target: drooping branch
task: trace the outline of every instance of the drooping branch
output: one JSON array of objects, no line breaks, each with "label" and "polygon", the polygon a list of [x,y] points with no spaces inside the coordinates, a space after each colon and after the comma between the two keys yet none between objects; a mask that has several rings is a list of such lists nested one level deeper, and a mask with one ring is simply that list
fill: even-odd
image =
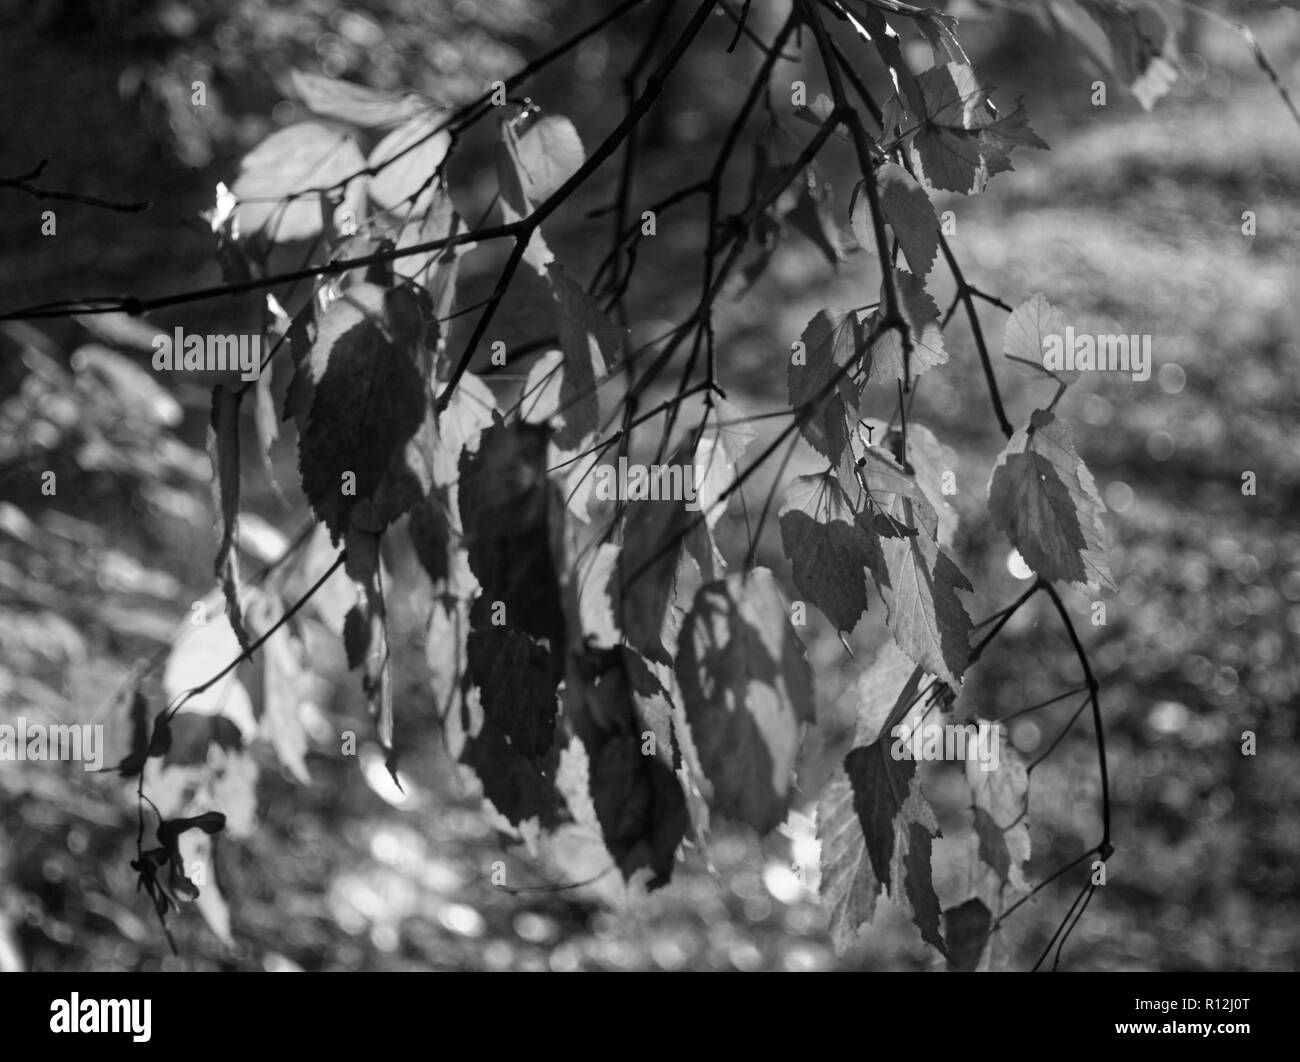
[{"label": "drooping branch", "polygon": [[485,310],[479,319],[437,402],[438,411],[445,409],[457,384],[467,370],[477,346],[495,313],[533,233],[562,204],[602,165],[613,155],[659,97],[669,76],[702,28],[716,6],[716,0],[703,0],[662,62],[650,76],[639,98],[616,127],[574,173],[529,215],[517,223],[516,244]]},{"label": "drooping branch", "polygon": [[910,359],[912,351],[910,328],[901,312],[892,263],[888,255],[883,211],[880,202],[872,153],[872,145],[856,109],[850,106],[838,60],[815,0],[801,0],[805,20],[811,27],[821,54],[836,113],[841,115],[851,134],[867,197],[884,287],[884,323],[887,329],[894,329],[899,333],[903,354],[903,381],[905,390],[910,388]]}]

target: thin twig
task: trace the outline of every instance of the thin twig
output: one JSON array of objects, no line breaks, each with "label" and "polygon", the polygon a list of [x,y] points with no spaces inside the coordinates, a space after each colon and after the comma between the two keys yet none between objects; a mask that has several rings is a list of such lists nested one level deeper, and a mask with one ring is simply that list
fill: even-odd
[{"label": "thin twig", "polygon": [[39,178],[50,161],[47,156],[29,173],[13,177],[0,177],[0,188],[8,188],[16,190],[43,201],[67,201],[116,212],[131,213],[143,211],[151,207],[151,201],[126,202],[114,201],[74,192],[41,188],[32,183]]}]

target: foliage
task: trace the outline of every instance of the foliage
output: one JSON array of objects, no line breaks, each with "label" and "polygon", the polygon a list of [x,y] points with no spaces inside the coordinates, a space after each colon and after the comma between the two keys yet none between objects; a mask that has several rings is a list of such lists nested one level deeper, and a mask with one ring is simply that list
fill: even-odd
[{"label": "foliage", "polygon": [[[953,711],[967,672],[1031,597],[1047,598],[1078,657],[1097,735],[1103,798],[1098,858],[1112,854],[1098,684],[1053,581],[1111,588],[1102,501],[1055,405],[1034,409],[1018,431],[1005,415],[973,299],[942,232],[932,195],[977,195],[1026,148],[1044,148],[1022,109],[996,109],[944,16],[905,5],[798,3],[778,33],[709,176],[677,197],[707,197],[702,297],[668,336],[635,346],[630,339],[640,204],[626,173],[615,190],[616,242],[589,286],[543,240],[542,227],[604,163],[634,144],[638,124],[713,10],[709,2],[663,35],[662,57],[605,140],[584,146],[572,121],[511,97],[499,112],[494,91],[454,111],[423,98],[294,74],[294,89],[314,118],[275,132],[245,156],[229,193],[220,188],[211,220],[230,290],[267,292],[265,381],[281,380],[283,407],[265,416],[271,383],[214,387],[210,440],[222,605],[190,640],[212,639],[200,659],[229,658],[218,675],[184,666],[185,638],[166,657],[165,710],[147,713],[120,773],[138,779],[140,826],[156,810],[159,845],[133,862],[160,915],[193,892],[180,853],[219,829],[245,835],[231,806],[249,800],[248,741],[264,737],[293,776],[306,778],[307,730],[295,706],[312,681],[311,624],[339,639],[369,703],[388,770],[400,785],[401,703],[395,703],[389,620],[394,537],[407,537],[427,579],[428,677],[448,747],[480,785],[494,822],[535,845],[593,817],[618,872],[657,888],[669,882],[682,845],[707,846],[710,813],[771,832],[788,819],[801,737],[815,721],[813,679],[791,603],[768,568],[727,558],[714,532],[731,499],[766,460],[802,436],[826,467],[786,481],[778,521],[797,592],[847,635],[868,609],[874,584],[893,640],[866,671],[854,742],[821,795],[822,891],[838,945],[848,946],[886,892],[955,968],[980,966],[989,937],[1033,889],[1028,880],[1028,773],[1009,747],[995,779],[967,767],[976,839],[971,896],[943,912],[931,876],[931,842],[941,831],[915,762],[889,754],[889,735],[903,720]],[[729,407],[712,324],[714,306],[753,238],[764,256],[743,269],[750,284],[791,229],[807,235],[837,267],[848,242],[840,218],[879,268],[878,297],[852,309],[819,311],[788,358],[789,425],[747,462],[746,415]],[[975,624],[940,480],[949,469],[942,441],[908,414],[918,380],[966,354],[944,343],[947,321],[926,284],[940,251],[956,279],[1006,442],[988,485],[988,516],[1038,577],[1018,599]],[[241,401],[255,386],[257,448],[265,455],[293,421],[301,492],[320,529],[295,541],[253,582],[238,568]],[[747,202],[724,217],[739,140],[780,54],[800,34],[823,65],[830,93],[810,107],[817,133],[795,157],[758,157]],[[713,472],[705,504],[691,510],[680,499],[592,497],[595,461],[650,455]],[[486,358],[493,320],[526,276],[554,320],[554,335],[508,363],[535,356],[519,389]],[[461,140],[498,115],[496,224],[464,225],[449,168]],[[456,290],[462,259],[498,241],[512,247],[463,347],[450,343],[450,319],[473,310]],[[1037,358],[1054,310],[1037,294],[1011,311],[1003,351],[1014,360]],[[895,86],[881,107],[829,30],[833,13],[848,18]],[[824,149],[844,138],[853,148],[860,184],[838,201],[812,165]],[[917,75],[900,59],[894,22],[932,47],[935,65]],[[265,693],[257,715],[236,669],[260,656]],[[1118,55],[1127,23],[1090,4]],[[307,243],[308,265],[291,273],[276,264],[278,251]],[[204,914],[220,936],[229,925],[214,882]],[[896,404],[888,424],[867,417],[879,395]],[[1153,61],[1128,60],[1137,92]],[[127,699],[138,713],[142,675],[133,674]],[[148,312],[148,299],[95,308]]]}]

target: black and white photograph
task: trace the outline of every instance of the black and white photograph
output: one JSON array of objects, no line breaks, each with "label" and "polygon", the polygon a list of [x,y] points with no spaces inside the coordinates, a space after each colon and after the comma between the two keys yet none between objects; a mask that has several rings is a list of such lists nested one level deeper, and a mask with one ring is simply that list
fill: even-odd
[{"label": "black and white photograph", "polygon": [[[524,0],[0,0],[0,971],[19,973],[33,1030],[80,1045],[162,1043],[195,991],[266,1006],[263,980],[173,979],[170,974],[344,973],[851,973],[871,975],[882,1014],[915,1002],[914,973],[1005,973],[1018,980],[965,981],[1054,1028],[1035,974],[1102,975],[1081,1048],[1172,1035],[1229,1049],[1271,1028],[1261,991],[1300,969],[1300,17],[1295,0]],[[325,979],[324,1012],[351,993],[430,992],[362,978]]]}]

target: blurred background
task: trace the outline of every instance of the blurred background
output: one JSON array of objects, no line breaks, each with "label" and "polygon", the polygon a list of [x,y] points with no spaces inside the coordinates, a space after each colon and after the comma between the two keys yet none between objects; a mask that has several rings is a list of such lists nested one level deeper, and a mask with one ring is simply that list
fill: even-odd
[{"label": "blurred background", "polygon": [[[1300,128],[1238,34],[1170,4],[1159,8],[1178,28],[1178,79],[1150,113],[1071,38],[1053,34],[1035,0],[982,6],[961,0],[958,35],[1000,104],[1022,97],[1050,152],[1021,151],[981,197],[936,199],[956,220],[951,242],[970,282],[1014,305],[1041,290],[1080,332],[1152,334],[1155,369],[1143,384],[1116,373],[1080,379],[1059,405],[1110,509],[1115,581],[1103,626],[1093,626],[1090,599],[1064,595],[1103,687],[1116,853],[1065,954],[1068,969],[1294,969],[1300,960],[1300,653],[1300,476],[1296,438],[1300,374]],[[311,646],[320,689],[304,707],[306,783],[260,741],[230,742],[227,777],[246,781],[213,856],[216,902],[170,919],[181,955],[172,956],[135,878],[135,786],[72,764],[0,763],[0,969],[929,969],[944,963],[888,903],[852,950],[836,956],[816,893],[815,795],[852,729],[857,677],[886,637],[876,599],[847,652],[818,615],[804,632],[818,683],[819,730],[805,751],[797,813],[769,839],[717,823],[707,853],[691,849],[668,887],[648,897],[606,874],[586,888],[560,887],[601,873],[601,851],[524,853],[484,819],[473,782],[457,774],[440,748],[414,608],[397,608],[398,728],[406,792],[393,787],[372,744],[353,759],[337,756],[339,731],[371,732],[358,684],[328,630]],[[0,190],[0,312],[56,298],[109,293],[152,295],[221,282],[205,211],[241,156],[272,130],[307,117],[288,80],[293,68],[460,105],[608,10],[595,0],[192,1],[0,1],[0,176],[23,175],[48,156],[39,184],[120,201],[150,199],[150,210],[127,215]],[[86,318],[0,324],[0,719],[103,723],[114,763],[131,743],[133,705],[117,694],[135,667],[158,657],[213,585],[207,388],[157,375],[130,331]],[[782,407],[788,345],[821,307],[861,305],[879,289],[871,254],[852,254],[834,270],[811,241],[790,235],[756,285],[717,304],[720,377],[735,405],[753,415]],[[912,412],[956,452],[957,559],[978,589],[967,608],[978,620],[1022,592],[1006,543],[982,514],[989,472],[1001,446],[967,325],[958,315],[946,333],[951,363],[925,377]],[[688,55],[645,126],[635,199],[654,203],[707,167],[761,57],[748,40],[724,57],[735,25],[720,12]],[[623,77],[661,8],[651,2],[584,44],[521,90],[549,112],[571,117],[590,151],[622,115]],[[1087,715],[1031,775],[1032,880],[1038,882],[1100,839],[1100,790]],[[962,703],[995,719],[1077,684],[1077,663],[1053,613],[1036,603],[1021,612],[966,680]],[[633,338],[655,335],[695,304],[701,223],[698,203],[664,219],[632,287]],[[244,542],[253,571],[303,529],[292,437],[272,451],[284,500],[246,445]],[[611,200],[618,165],[610,163],[548,229],[548,242],[574,274],[590,277],[609,226],[584,215]],[[1001,962],[1022,969],[1038,957],[1085,877],[1081,867],[1019,910],[1000,934]],[[970,828],[958,771],[940,767],[925,778],[946,835],[935,847],[935,881],[945,905],[961,891],[952,854]],[[1300,85],[1300,14],[1288,7],[1215,7],[1251,28],[1287,85]],[[452,198],[475,221],[495,194],[490,121],[459,148],[450,167]],[[1013,722],[1010,738],[1029,760],[1048,750],[1078,704],[1071,699]],[[497,320],[510,345],[546,333],[548,311],[525,277]],[[1011,421],[1020,424],[1052,391],[995,357]],[[772,477],[769,470],[720,525],[725,552],[738,558]],[[150,317],[159,328],[229,331],[230,304],[214,301]],[[459,306],[490,292],[501,249],[484,247],[462,263]],[[852,154],[832,143],[824,166],[846,234]],[[773,83],[825,88],[816,60],[778,63]],[[769,41],[789,5],[754,3],[748,26]],[[767,523],[757,556],[789,582],[774,521]],[[776,91],[773,101],[795,143],[811,134]],[[1005,314],[982,304],[981,321],[996,355]],[[884,90],[876,62],[845,36],[873,88]],[[411,558],[396,558],[401,587],[422,590]],[[954,289],[941,263],[931,280],[941,309]],[[734,209],[749,184],[744,151],[734,172]],[[154,673],[143,686],[151,714],[165,702]],[[206,82],[208,106],[190,106],[193,81]],[[58,234],[41,236],[41,211],[53,208]],[[506,864],[509,889],[490,884],[495,862]],[[692,11],[683,1],[669,15],[670,34]],[[41,494],[42,472],[57,473],[57,494]],[[240,674],[258,711],[258,674]],[[1108,82],[1106,106],[1091,102],[1097,78]],[[759,445],[783,423],[758,419]],[[1257,494],[1242,496],[1244,471],[1255,472]],[[786,475],[814,467],[801,453]]]}]

